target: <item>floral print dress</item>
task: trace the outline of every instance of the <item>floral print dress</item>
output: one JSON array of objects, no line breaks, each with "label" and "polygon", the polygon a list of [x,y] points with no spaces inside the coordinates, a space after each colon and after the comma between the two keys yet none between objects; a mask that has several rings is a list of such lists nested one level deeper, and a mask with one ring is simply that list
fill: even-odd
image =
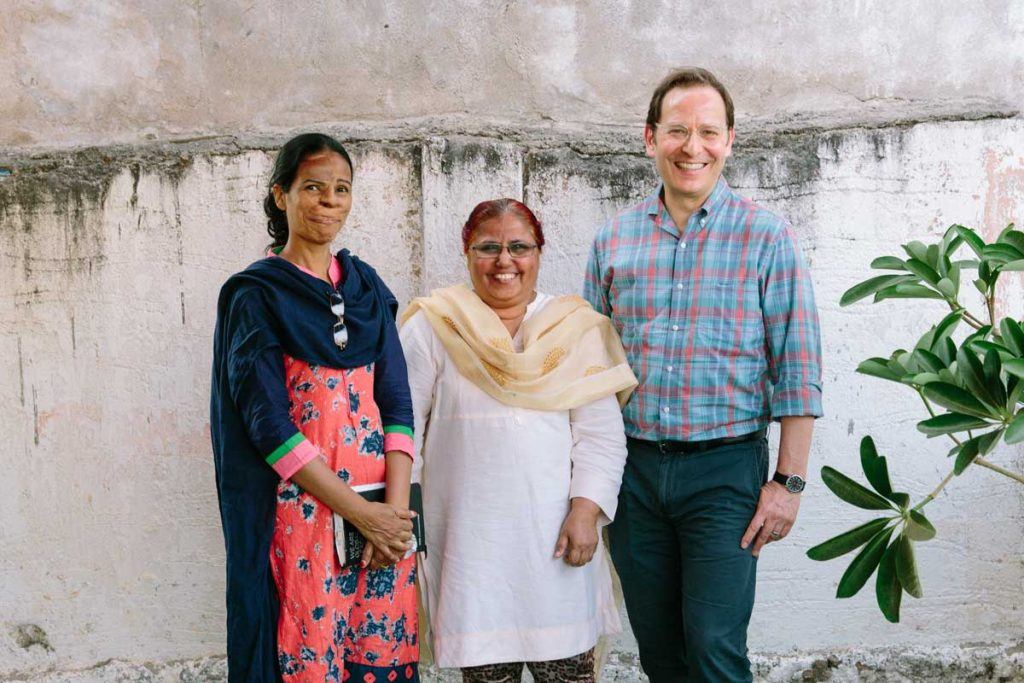
[{"label": "floral print dress", "polygon": [[[333,511],[289,480],[282,480],[278,488],[275,525],[271,549],[271,569],[280,599],[277,648],[280,668],[285,681],[383,683],[418,681],[417,599],[415,557],[405,558],[395,566],[374,570],[352,566],[342,568],[335,553]],[[385,481],[384,435],[379,411],[373,397],[374,365],[342,370],[313,365],[285,356],[285,376],[292,420],[340,478],[354,486]]]}]

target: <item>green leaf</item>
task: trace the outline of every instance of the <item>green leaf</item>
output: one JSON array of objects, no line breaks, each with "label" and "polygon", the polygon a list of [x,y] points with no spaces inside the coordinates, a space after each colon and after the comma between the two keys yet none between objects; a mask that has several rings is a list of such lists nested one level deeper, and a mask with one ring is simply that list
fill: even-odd
[{"label": "green leaf", "polygon": [[969,391],[981,400],[991,405],[1001,405],[1005,399],[997,401],[991,393],[985,375],[982,363],[974,353],[965,347],[961,347],[957,354],[957,372]]},{"label": "green leaf", "polygon": [[1024,331],[1018,322],[1010,318],[1004,318],[1000,323],[999,328],[1003,344],[1009,348],[1017,357],[1024,357]]},{"label": "green leaf", "polygon": [[909,504],[910,500],[909,494],[901,492],[893,492],[889,497],[901,510],[907,508]]},{"label": "green leaf", "polygon": [[958,449],[954,467],[954,473],[958,476],[975,460],[979,453],[979,441],[976,436],[975,438],[965,441]]},{"label": "green leaf", "polygon": [[977,399],[965,390],[958,386],[944,382],[929,383],[922,390],[927,398],[950,410],[988,419],[997,418]]},{"label": "green leaf", "polygon": [[1003,368],[1006,372],[1020,378],[1024,378],[1024,359],[1020,359],[1016,360],[1011,360],[1004,363]]},{"label": "green leaf", "polygon": [[874,536],[854,559],[848,567],[841,578],[838,587],[836,597],[841,598],[852,597],[861,589],[878,565],[893,531],[892,527],[880,531]]},{"label": "green leaf", "polygon": [[973,259],[962,259],[954,262],[954,266],[955,265],[962,270],[967,269],[967,270],[974,269],[978,269],[980,261]]},{"label": "green leaf", "polygon": [[1007,411],[1011,413],[1015,412],[1017,403],[1020,402],[1022,392],[1024,392],[1024,381],[1020,381],[1016,376],[1008,376],[1008,397],[1005,406]]},{"label": "green leaf", "polygon": [[1017,272],[1024,271],[1024,259],[1017,259],[1019,260],[1009,261],[1003,264],[1000,268],[1000,272]]},{"label": "green leaf", "polygon": [[916,598],[922,597],[923,592],[917,571],[912,542],[908,535],[902,534],[894,545],[898,546],[895,559],[897,574],[900,583],[908,594]]},{"label": "green leaf", "polygon": [[[1009,245],[997,243],[986,245],[983,251],[983,259],[988,262],[1000,265],[1004,263],[1024,259],[1024,253]],[[908,270],[914,271],[908,261]]]},{"label": "green leaf", "polygon": [[947,368],[951,366],[956,359],[957,349],[955,344],[951,339],[947,338],[932,346],[932,350],[945,364]]},{"label": "green leaf", "polygon": [[994,280],[991,262],[984,260],[979,265],[978,272],[979,278],[990,286]]},{"label": "green leaf", "polygon": [[868,481],[877,493],[884,497],[891,499],[892,489],[886,459],[879,456],[873,440],[869,435],[862,439],[860,447],[860,455],[862,468]]},{"label": "green leaf", "polygon": [[989,426],[990,423],[973,416],[953,412],[955,413],[946,413],[917,423],[917,429],[930,437],[960,432]]},{"label": "green leaf", "polygon": [[910,275],[881,275],[869,279],[855,285],[846,291],[842,296],[840,300],[840,306],[846,306],[886,288],[900,283],[917,281],[917,277]]},{"label": "green leaf", "polygon": [[871,262],[870,267],[873,269],[896,270],[905,271],[907,270],[903,260],[892,256],[883,256],[875,259]]},{"label": "green leaf", "polygon": [[806,554],[811,559],[817,561],[827,561],[843,555],[865,544],[870,540],[890,522],[892,518],[879,518],[868,522],[832,538],[808,550]]},{"label": "green leaf", "polygon": [[[1003,429],[1001,428],[975,437],[963,443],[958,452],[954,467],[954,473],[958,476],[969,466],[971,465],[978,456],[988,453],[995,445],[1003,433]],[[955,448],[953,452],[957,452]]]},{"label": "green leaf", "polygon": [[915,298],[938,299],[944,299],[943,295],[936,291],[923,285],[908,283],[900,283],[881,290],[876,293],[874,301],[877,302],[887,299],[900,298]]},{"label": "green leaf", "polygon": [[940,277],[944,275],[943,270],[943,265],[940,260],[939,244],[927,245],[925,263],[937,270],[940,275]]},{"label": "green leaf", "polygon": [[1008,445],[1024,441],[1024,411],[1019,411],[1010,422],[1005,431],[1005,441]]},{"label": "green leaf", "polygon": [[941,370],[947,367],[940,358],[930,351],[921,348],[914,350],[913,355],[917,360],[918,363],[929,371],[937,373]]},{"label": "green leaf", "polygon": [[981,257],[985,244],[981,237],[973,230],[961,225],[954,225],[953,228],[964,240],[979,258]]},{"label": "green leaf", "polygon": [[973,280],[973,283],[980,293],[987,296],[988,289],[988,285],[984,279],[980,279]]},{"label": "green leaf", "polygon": [[873,376],[892,381],[899,382],[902,375],[894,372],[888,366],[888,361],[881,358],[872,358],[864,361],[859,364],[856,371],[862,374]]},{"label": "green leaf", "polygon": [[921,511],[911,509],[909,513],[909,518],[906,523],[905,532],[911,540],[921,542],[931,540],[937,533],[934,527]]},{"label": "green leaf", "polygon": [[922,279],[935,286],[939,282],[940,278],[939,274],[929,265],[925,262],[916,258],[912,258],[906,261],[906,265],[907,269]]},{"label": "green leaf", "polygon": [[913,241],[903,246],[906,253],[912,258],[914,258],[922,262],[927,262],[927,246],[919,241]]},{"label": "green leaf", "polygon": [[[909,384],[919,386],[923,386],[933,382],[937,382],[942,381],[938,374],[929,372],[923,372],[912,376],[909,380]],[[908,383],[904,377],[903,383]]]},{"label": "green leaf", "polygon": [[947,315],[936,325],[931,348],[940,343],[951,336],[964,316],[965,310],[961,309],[952,312]]},{"label": "green leaf", "polygon": [[953,300],[957,299],[957,288],[950,279],[944,277],[935,285],[939,292],[943,294],[947,298]]},{"label": "green leaf", "polygon": [[983,355],[991,350],[997,353],[1000,359],[1011,360],[1015,358],[1014,354],[1007,348],[994,342],[979,339],[971,341],[966,340],[964,345],[972,351]]},{"label": "green leaf", "polygon": [[997,241],[999,243],[1007,244],[1024,254],[1024,233],[1011,229],[1009,230],[1005,230],[999,237]]},{"label": "green leaf", "polygon": [[876,580],[876,598],[878,606],[887,620],[893,623],[898,623],[901,600],[903,591],[898,578],[896,567],[896,543],[888,547],[883,554],[879,564]]},{"label": "green leaf", "polygon": [[838,497],[846,502],[863,509],[874,510],[888,510],[893,509],[892,503],[829,466],[824,466],[821,471],[822,479],[828,488]]},{"label": "green leaf", "polygon": [[1001,361],[999,352],[995,349],[989,349],[985,354],[983,366],[985,380],[989,394],[993,400],[993,405],[998,408],[1004,405],[1007,399],[1006,390],[1001,378]]},{"label": "green leaf", "polygon": [[[947,271],[947,276],[953,284],[956,293],[959,294],[961,283],[961,272],[959,264],[952,264]],[[956,296],[952,297],[956,299]]]}]

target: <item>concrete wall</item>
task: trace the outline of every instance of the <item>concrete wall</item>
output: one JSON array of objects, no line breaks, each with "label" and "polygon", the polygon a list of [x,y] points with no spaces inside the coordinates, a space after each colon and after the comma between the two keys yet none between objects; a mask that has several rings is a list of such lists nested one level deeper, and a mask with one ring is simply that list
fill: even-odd
[{"label": "concrete wall", "polygon": [[743,117],[804,120],[825,115],[857,121],[925,108],[968,110],[998,103],[1021,107],[1024,88],[1024,5],[1019,0],[890,2],[873,0],[833,3],[791,0],[773,2],[703,3],[686,0],[617,0],[587,4],[563,0],[522,0],[434,3],[359,0],[284,2],[277,0],[224,1],[108,0],[86,4],[69,0],[6,0],[0,30],[0,145],[103,144],[286,128],[322,121],[384,121],[430,117],[476,125],[477,121],[623,123],[638,121],[645,111],[651,88],[670,65],[700,63],[715,69],[732,88]]},{"label": "concrete wall", "polygon": [[[741,120],[736,152],[726,171],[735,188],[793,219],[813,272],[823,326],[827,414],[816,426],[812,471],[825,464],[856,474],[859,438],[873,434],[899,486],[921,497],[946,473],[945,444],[920,438],[913,426],[923,413],[906,390],[853,373],[858,360],[912,343],[941,312],[940,305],[895,302],[838,309],[840,292],[866,276],[872,256],[899,252],[899,243],[938,236],[951,221],[974,226],[990,237],[1024,213],[1024,121],[1013,113],[1024,100],[1024,3],[898,5],[861,1],[839,8],[792,2],[727,10],[682,3],[618,2],[587,9],[568,3],[544,2],[413,8],[395,3],[310,3],[303,8],[260,0],[236,11],[236,3],[71,3],[16,0],[0,19],[0,352],[0,463],[0,678],[54,680],[205,680],[223,672],[223,558],[208,437],[208,374],[216,292],[223,279],[259,256],[266,241],[260,205],[272,153],[293,127],[325,129],[348,141],[356,163],[355,209],[339,241],[377,266],[402,301],[464,276],[457,245],[458,227],[476,201],[500,195],[524,197],[547,225],[541,284],[549,292],[577,291],[590,238],[600,222],[652,190],[656,176],[641,150],[639,125],[652,83],[673,63],[698,61],[716,68],[733,88]],[[937,672],[1022,671],[1024,488],[979,468],[954,481],[928,509],[940,537],[918,549],[926,597],[904,602],[904,623],[890,626],[877,612],[871,589],[844,603],[831,597],[846,562],[814,563],[803,557],[806,548],[869,517],[837,502],[813,476],[793,535],[764,554],[751,642],[762,677],[783,681],[825,652],[839,656],[836,675],[864,666],[923,681],[921,661]],[[634,646],[628,634],[619,639],[616,671],[633,681]],[[1021,275],[1013,275],[1000,309],[1018,314],[1024,301]],[[1021,471],[1022,450],[1003,447],[994,460]]]}]

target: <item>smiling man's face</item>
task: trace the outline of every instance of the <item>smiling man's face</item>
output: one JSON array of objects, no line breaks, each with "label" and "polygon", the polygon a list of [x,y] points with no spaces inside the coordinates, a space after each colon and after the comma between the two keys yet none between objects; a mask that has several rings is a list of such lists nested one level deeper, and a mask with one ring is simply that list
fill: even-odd
[{"label": "smiling man's face", "polygon": [[718,92],[712,86],[675,87],[665,95],[661,107],[660,119],[655,127],[647,126],[644,133],[647,155],[655,159],[657,169],[664,183],[666,204],[685,207],[691,211],[696,210],[709,196],[721,174],[726,159],[731,153],[734,131],[728,127],[725,104]]}]

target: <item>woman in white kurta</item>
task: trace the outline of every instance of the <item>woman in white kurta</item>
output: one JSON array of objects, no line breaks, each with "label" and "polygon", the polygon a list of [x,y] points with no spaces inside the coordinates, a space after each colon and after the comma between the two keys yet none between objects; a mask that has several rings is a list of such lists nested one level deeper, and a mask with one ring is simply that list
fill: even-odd
[{"label": "woman in white kurta", "polygon": [[518,680],[525,662],[539,681],[593,681],[593,649],[600,636],[620,630],[607,555],[601,546],[599,528],[613,518],[626,452],[620,406],[636,383],[611,325],[577,296],[553,297],[534,290],[544,233],[530,210],[515,200],[496,200],[478,205],[462,231],[472,287],[450,287],[414,301],[405,315],[401,338],[409,369],[418,454],[414,476],[422,482],[428,555],[420,557],[420,581],[431,633],[434,658],[439,667],[462,667],[464,681]]}]

